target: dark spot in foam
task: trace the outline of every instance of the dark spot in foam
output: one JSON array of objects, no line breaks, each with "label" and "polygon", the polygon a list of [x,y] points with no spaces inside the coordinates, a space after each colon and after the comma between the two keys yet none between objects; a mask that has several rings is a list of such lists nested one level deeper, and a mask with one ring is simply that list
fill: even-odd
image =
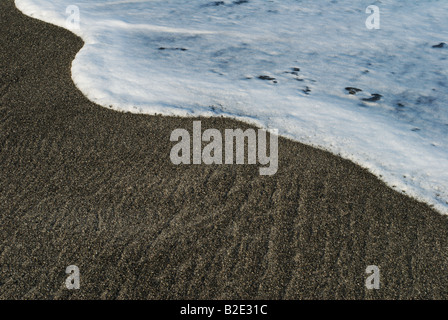
[{"label": "dark spot in foam", "polygon": [[223,1],[213,1],[213,2],[203,5],[203,7],[217,6],[224,5],[225,5],[225,2]]},{"label": "dark spot in foam", "polygon": [[376,94],[371,94],[371,97],[369,98],[364,98],[361,100],[368,102],[374,102],[379,101],[382,97],[382,95],[378,94],[374,93]]},{"label": "dark spot in foam", "polygon": [[261,80],[268,80],[270,81],[275,80],[277,79],[266,75],[260,75],[258,78]]},{"label": "dark spot in foam", "polygon": [[447,46],[446,43],[442,42],[436,45],[433,45],[432,48],[445,48]]},{"label": "dark spot in foam", "polygon": [[234,1],[233,4],[235,5],[239,5],[244,4],[250,2],[247,0],[237,0],[239,1]]},{"label": "dark spot in foam", "polygon": [[286,71],[283,73],[286,73],[298,76],[300,71],[300,68],[296,67],[291,68],[292,71]]},{"label": "dark spot in foam", "polygon": [[158,50],[175,50],[186,51],[189,49],[183,48],[171,48],[159,47]]},{"label": "dark spot in foam", "polygon": [[307,86],[306,85],[305,89],[302,90],[304,93],[308,95],[311,91],[311,89]]},{"label": "dark spot in foam", "polygon": [[358,88],[352,87],[346,87],[345,90],[347,90],[349,94],[354,95],[358,92],[360,92],[363,90]]}]

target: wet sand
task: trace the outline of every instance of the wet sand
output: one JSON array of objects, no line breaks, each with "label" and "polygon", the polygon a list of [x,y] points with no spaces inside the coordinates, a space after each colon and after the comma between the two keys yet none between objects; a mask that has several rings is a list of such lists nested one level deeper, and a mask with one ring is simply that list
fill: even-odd
[{"label": "wet sand", "polygon": [[[197,165],[175,166],[170,161],[170,134],[176,127],[191,130],[193,119],[120,113],[96,105],[85,98],[72,82],[70,71],[71,63],[83,44],[82,40],[68,31],[23,15],[16,9],[12,0],[0,1],[0,299],[448,299],[448,219],[427,206],[393,190],[360,166],[324,151],[282,138],[279,139],[279,169],[275,176],[260,176],[256,165]],[[247,124],[224,118],[201,118],[203,128],[249,128]],[[81,273],[81,290],[65,289],[65,267],[77,264]],[[378,265],[381,273],[381,289],[368,291],[365,286],[367,265]]]}]

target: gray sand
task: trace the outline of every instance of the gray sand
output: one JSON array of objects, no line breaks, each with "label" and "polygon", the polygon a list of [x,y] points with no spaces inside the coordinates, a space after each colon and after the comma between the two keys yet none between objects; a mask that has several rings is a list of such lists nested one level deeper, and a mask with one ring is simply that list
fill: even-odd
[{"label": "gray sand", "polygon": [[[391,189],[365,170],[351,162],[317,149],[284,139],[279,140],[280,155],[279,172],[274,176],[259,176],[257,166],[239,165],[208,166],[204,165],[174,166],[169,159],[171,131],[177,128],[191,129],[193,119],[138,115],[112,111],[89,102],[73,84],[70,73],[71,62],[83,44],[82,40],[65,30],[24,16],[15,8],[12,0],[0,1],[0,299],[84,299],[93,298],[116,299],[375,299],[448,298],[448,217],[440,215],[429,207]],[[81,290],[65,289],[65,268],[73,263],[81,269]],[[365,289],[365,268],[373,263],[381,269],[381,290]],[[224,118],[202,119],[203,128],[248,128],[246,124]]]}]

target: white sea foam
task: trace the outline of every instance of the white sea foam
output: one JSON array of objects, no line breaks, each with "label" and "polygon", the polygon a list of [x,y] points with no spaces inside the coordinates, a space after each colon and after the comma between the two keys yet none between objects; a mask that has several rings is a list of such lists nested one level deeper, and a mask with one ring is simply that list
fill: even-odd
[{"label": "white sea foam", "polygon": [[[326,149],[361,164],[396,189],[434,205],[441,212],[448,213],[448,48],[432,48],[437,44],[448,41],[448,2],[443,0],[400,1],[396,0],[364,1],[335,0],[331,1],[263,0],[235,1],[179,0],[125,1],[16,0],[16,6],[27,15],[64,27],[67,19],[66,7],[77,5],[80,11],[80,30],[74,30],[86,43],[72,64],[73,81],[88,98],[101,105],[124,111],[171,115],[223,115],[249,121],[268,128],[278,128],[281,135]],[[381,30],[368,30],[364,24],[368,16],[365,12],[368,5],[377,5],[381,11]],[[361,101],[375,93],[382,94],[381,100],[374,102]],[[354,95],[348,95],[344,87],[355,87],[364,90]],[[269,76],[277,80],[261,80],[258,76]],[[301,68],[295,75],[293,68]]]}]

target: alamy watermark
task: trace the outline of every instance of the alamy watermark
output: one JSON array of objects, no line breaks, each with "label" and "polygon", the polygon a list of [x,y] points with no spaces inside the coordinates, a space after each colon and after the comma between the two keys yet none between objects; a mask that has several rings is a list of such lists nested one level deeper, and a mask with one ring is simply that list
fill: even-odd
[{"label": "alamy watermark", "polygon": [[[258,163],[266,167],[259,168],[260,175],[274,175],[278,169],[278,129],[273,129],[267,130],[262,129],[258,129],[258,133],[253,129],[248,129],[244,131],[241,129],[225,129],[224,140],[220,131],[216,129],[208,129],[202,132],[201,127],[201,121],[194,121],[192,136],[186,129],[175,129],[171,134],[170,141],[178,143],[173,146],[170,153],[170,158],[173,164],[179,165],[180,164],[234,164],[235,157],[234,153],[236,153],[236,164],[245,164],[245,151],[247,148],[247,164],[256,164],[258,155]],[[269,156],[267,153],[268,142],[266,137],[269,131]],[[202,142],[208,143],[202,150]]]},{"label": "alamy watermark", "polygon": [[366,13],[371,15],[366,19],[365,24],[368,30],[376,29],[380,29],[380,11],[379,7],[374,5],[371,5],[366,8]]},{"label": "alamy watermark", "polygon": [[79,30],[80,28],[80,11],[78,6],[74,5],[71,5],[66,8],[66,15],[68,16],[65,23],[67,29],[72,30]]},{"label": "alamy watermark", "polygon": [[378,266],[374,265],[368,265],[366,269],[366,273],[371,275],[366,279],[366,281],[365,285],[367,289],[371,290],[376,289],[376,290],[380,289],[380,271]]},{"label": "alamy watermark", "polygon": [[[380,290],[380,270],[378,266],[374,265],[368,265],[365,271],[369,276],[366,278],[365,285],[368,290]],[[65,272],[69,275],[66,280],[65,283],[66,288],[70,290],[80,290],[80,269],[75,265],[71,265],[66,268]],[[271,134],[271,136],[277,136],[272,134]],[[208,130],[214,130],[213,128]],[[253,130],[252,128],[248,130]],[[272,153],[272,148],[271,151]]]},{"label": "alamy watermark", "polygon": [[72,289],[79,290],[80,288],[80,271],[78,267],[74,265],[71,265],[66,268],[66,274],[69,274],[65,282],[66,288],[70,290],[74,290]]}]

